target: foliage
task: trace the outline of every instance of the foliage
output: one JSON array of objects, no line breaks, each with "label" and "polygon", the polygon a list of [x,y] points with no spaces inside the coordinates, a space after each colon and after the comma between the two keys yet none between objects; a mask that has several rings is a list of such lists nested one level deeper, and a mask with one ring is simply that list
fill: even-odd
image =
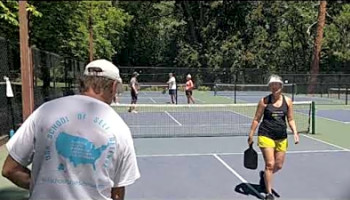
[{"label": "foliage", "polygon": [[[18,18],[18,14],[19,6],[17,1],[6,1],[4,2],[0,1],[0,19],[4,20],[4,21],[9,23],[10,25],[19,26]],[[42,15],[41,13],[37,11],[37,10],[33,5],[29,4],[27,4],[27,12],[28,12],[37,17],[41,17]]]},{"label": "foliage", "polygon": [[[72,1],[68,2],[52,1],[30,1],[30,30],[31,44],[48,51],[86,61],[89,54],[89,15],[93,18],[94,52],[95,58],[101,58],[112,59],[116,64],[126,66],[163,66],[177,68],[197,69],[197,74],[193,74],[198,85],[204,82],[231,82],[238,79],[246,83],[256,83],[257,78],[272,73],[308,73],[310,69],[317,21],[319,2],[315,1],[176,1],[114,1]],[[350,73],[349,65],[350,61],[350,4],[338,1],[327,3],[327,16],[321,55],[320,69],[321,73]],[[17,15],[18,5],[15,1],[6,1],[6,3],[0,2],[0,35],[4,35],[10,39],[15,39],[19,36],[14,27],[18,25]],[[246,78],[245,72],[252,75]],[[237,71],[242,72],[236,77]],[[160,80],[148,80],[155,82]],[[38,13],[43,14],[40,18]]]},{"label": "foliage", "polygon": [[97,2],[82,1],[80,2],[71,2],[67,3],[57,2],[34,2],[38,9],[43,11],[44,16],[39,19],[33,19],[32,32],[32,41],[39,48],[55,52],[61,55],[69,56],[85,60],[87,60],[89,53],[88,49],[89,45],[89,16],[92,16],[92,22],[94,42],[94,52],[95,58],[102,58],[111,59],[113,55],[125,45],[121,39],[124,29],[128,24],[131,18],[131,17],[122,10],[112,6],[110,2],[103,1]]},{"label": "foliage", "polygon": [[350,61],[350,23],[349,25],[350,17],[350,4],[346,4],[341,6],[340,12],[335,14],[335,16],[328,16],[328,17],[332,23],[329,23],[325,28],[325,34],[324,45],[325,45],[323,53],[323,57],[327,62],[330,68],[325,68],[329,71],[340,71],[342,66],[347,68]]}]

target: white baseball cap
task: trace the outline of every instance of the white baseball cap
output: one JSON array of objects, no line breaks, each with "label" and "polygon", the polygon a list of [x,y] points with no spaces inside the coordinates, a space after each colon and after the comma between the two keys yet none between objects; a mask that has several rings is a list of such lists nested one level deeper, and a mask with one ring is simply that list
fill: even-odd
[{"label": "white baseball cap", "polygon": [[104,59],[100,59],[90,62],[85,68],[84,75],[87,76],[96,76],[105,77],[110,79],[115,80],[121,83],[122,81],[119,74],[119,69],[111,62]]},{"label": "white baseball cap", "polygon": [[271,75],[269,79],[268,85],[270,85],[270,84],[275,82],[280,83],[283,85],[283,82],[281,77],[276,75]]},{"label": "white baseball cap", "polygon": [[191,78],[191,75],[189,74],[188,73],[187,78]]}]

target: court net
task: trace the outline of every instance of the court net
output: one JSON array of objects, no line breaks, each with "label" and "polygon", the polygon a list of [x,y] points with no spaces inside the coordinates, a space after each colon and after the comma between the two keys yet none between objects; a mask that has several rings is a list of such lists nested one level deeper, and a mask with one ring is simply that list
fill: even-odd
[{"label": "court net", "polygon": [[[180,104],[176,105],[168,104],[162,105],[148,104],[136,105],[137,113],[130,113],[128,110],[130,105],[122,104],[113,106],[115,110],[124,120],[130,128],[134,138],[150,138],[173,137],[189,137],[212,136],[245,136],[249,134],[250,128],[258,104]],[[299,133],[310,133],[311,129],[313,109],[312,102],[294,102],[294,116]]]}]

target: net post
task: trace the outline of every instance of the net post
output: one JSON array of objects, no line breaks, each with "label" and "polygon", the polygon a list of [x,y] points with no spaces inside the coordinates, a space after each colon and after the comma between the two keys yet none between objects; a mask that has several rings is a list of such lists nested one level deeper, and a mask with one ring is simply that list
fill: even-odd
[{"label": "net post", "polygon": [[237,92],[236,94],[237,90],[237,82],[238,72],[237,70],[235,74],[234,89],[234,104],[238,103],[237,102],[237,97],[236,99],[237,96]]},{"label": "net post", "polygon": [[175,97],[175,104],[178,104],[178,86],[176,83]]},{"label": "net post", "polygon": [[234,87],[234,104],[238,103],[237,102],[236,98],[237,96],[237,84],[235,80]]},{"label": "net post", "polygon": [[339,73],[338,78],[339,76],[338,81],[338,99],[340,99],[341,85],[340,78],[341,80],[341,76]]},{"label": "net post", "polygon": [[214,91],[214,96],[217,96],[217,84],[215,82],[213,87]]},{"label": "net post", "polygon": [[295,92],[295,84],[293,81],[292,86],[292,100],[294,103],[294,100],[295,96],[294,98]]},{"label": "net post", "polygon": [[349,89],[348,84],[345,89],[345,105],[348,105],[348,93]]},{"label": "net post", "polygon": [[316,124],[315,123],[316,119],[315,112],[316,108],[315,107],[315,103],[316,102],[312,101],[311,106],[312,118],[311,116],[312,122],[312,132],[310,133],[314,134],[316,133],[316,129],[315,131],[316,128]]}]

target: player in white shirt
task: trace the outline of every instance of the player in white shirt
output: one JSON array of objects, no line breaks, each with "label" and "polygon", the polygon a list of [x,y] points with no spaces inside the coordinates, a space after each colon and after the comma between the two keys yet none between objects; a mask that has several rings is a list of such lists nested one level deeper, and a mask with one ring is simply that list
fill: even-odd
[{"label": "player in white shirt", "polygon": [[[117,91],[117,87],[121,81],[118,68],[107,60],[94,60],[86,66],[81,84],[81,95],[76,95],[59,98],[43,104],[32,113],[6,145],[9,153],[3,167],[2,174],[18,186],[30,190],[30,200],[45,200],[49,199],[62,200],[68,200],[79,199],[120,200],[124,199],[125,187],[131,184],[140,177],[132,138],[129,128],[119,115],[109,105],[112,101]],[[26,167],[32,163],[32,171]]]},{"label": "player in white shirt", "polygon": [[171,98],[171,103],[174,104],[176,103],[176,91],[177,87],[176,89],[177,85],[176,87],[176,81],[175,77],[173,73],[169,73],[169,79],[167,83],[168,84],[169,94]]}]

